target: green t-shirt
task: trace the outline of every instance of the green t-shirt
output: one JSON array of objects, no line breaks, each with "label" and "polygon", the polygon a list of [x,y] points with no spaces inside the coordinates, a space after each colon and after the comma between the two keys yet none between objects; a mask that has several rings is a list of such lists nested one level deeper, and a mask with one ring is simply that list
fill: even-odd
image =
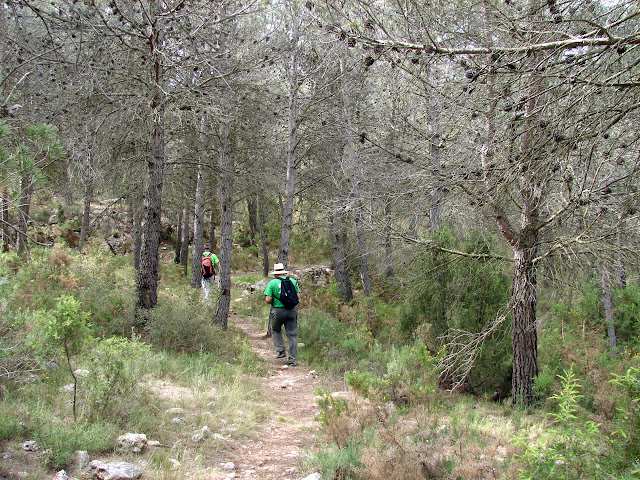
[{"label": "green t-shirt", "polygon": [[[272,297],[272,306],[275,308],[281,308],[285,306],[282,303],[278,298],[280,297],[280,286],[282,278],[275,278],[269,282],[264,291],[264,295]],[[294,285],[296,292],[301,292],[297,282],[293,277],[289,277]]]}]

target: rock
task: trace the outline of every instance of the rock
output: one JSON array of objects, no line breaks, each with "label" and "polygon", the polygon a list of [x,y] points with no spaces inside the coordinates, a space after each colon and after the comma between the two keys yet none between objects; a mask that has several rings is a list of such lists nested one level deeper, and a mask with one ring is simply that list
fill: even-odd
[{"label": "rock", "polygon": [[0,459],[10,459],[13,457],[12,453],[7,451],[8,452],[4,452],[0,453]]},{"label": "rock", "polygon": [[147,443],[147,438],[145,434],[140,434],[128,433],[123,435],[118,438],[118,443],[119,447],[123,449],[132,451],[134,453],[139,453],[143,450]]},{"label": "rock", "polygon": [[22,444],[22,448],[24,451],[33,452],[38,451],[39,447],[36,441],[32,440],[28,440],[30,441],[26,441]]},{"label": "rock", "polygon": [[89,467],[90,458],[88,452],[86,451],[76,451],[76,465],[78,470],[83,471],[88,469]]},{"label": "rock", "polygon": [[105,463],[100,461],[94,461],[90,463],[90,467],[96,470],[95,475],[101,480],[126,480],[140,478],[143,472],[141,468],[126,462]]},{"label": "rock", "polygon": [[182,415],[186,413],[186,410],[182,408],[175,407],[173,408],[167,409],[165,413],[169,415]]},{"label": "rock", "polygon": [[181,465],[181,464],[177,459],[171,458],[170,457],[169,461],[171,464],[173,469],[178,469]]},{"label": "rock", "polygon": [[303,480],[322,480],[321,474],[319,472],[315,472],[310,475],[302,479]]},{"label": "rock", "polygon": [[74,371],[74,375],[77,377],[87,378],[88,377],[90,372],[88,370],[82,369],[78,369]]},{"label": "rock", "polygon": [[235,470],[236,468],[235,464],[232,462],[228,462],[224,463],[222,463],[219,465],[223,468],[222,469],[229,471]]},{"label": "rock", "polygon": [[173,417],[171,421],[172,424],[183,425],[187,423],[185,418],[179,417]]},{"label": "rock", "polygon": [[198,443],[203,441],[204,439],[202,435],[198,433],[198,434],[193,435],[192,440],[194,443]]},{"label": "rock", "polygon": [[203,426],[201,432],[202,437],[206,439],[212,437],[212,433],[208,426]]}]

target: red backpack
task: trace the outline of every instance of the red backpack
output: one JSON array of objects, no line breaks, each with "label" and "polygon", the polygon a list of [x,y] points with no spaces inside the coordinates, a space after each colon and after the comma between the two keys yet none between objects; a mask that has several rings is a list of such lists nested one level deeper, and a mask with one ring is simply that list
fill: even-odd
[{"label": "red backpack", "polygon": [[202,263],[202,270],[203,278],[208,278],[214,275],[214,272],[212,260],[210,256],[204,256],[203,255],[201,265]]}]

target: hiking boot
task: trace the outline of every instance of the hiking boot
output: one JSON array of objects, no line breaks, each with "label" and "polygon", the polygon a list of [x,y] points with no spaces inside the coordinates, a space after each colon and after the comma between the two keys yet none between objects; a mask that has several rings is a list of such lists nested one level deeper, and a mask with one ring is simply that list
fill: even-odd
[{"label": "hiking boot", "polygon": [[297,366],[297,363],[295,359],[289,359],[287,365],[293,367]]},{"label": "hiking boot", "polygon": [[285,351],[280,351],[282,352],[278,352],[278,354],[276,358],[278,359],[285,358],[286,356],[286,355]]}]

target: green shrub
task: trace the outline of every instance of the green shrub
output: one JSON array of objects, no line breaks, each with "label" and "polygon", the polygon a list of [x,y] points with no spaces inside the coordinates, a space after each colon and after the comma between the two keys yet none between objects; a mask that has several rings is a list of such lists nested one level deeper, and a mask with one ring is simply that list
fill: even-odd
[{"label": "green shrub", "polygon": [[591,478],[602,478],[602,446],[605,440],[598,430],[599,425],[581,416],[578,403],[581,396],[579,392],[580,386],[571,368],[562,378],[562,391],[550,398],[557,401],[557,412],[547,414],[551,423],[536,440],[531,440],[527,432],[523,432],[512,440],[515,446],[522,448],[523,453],[517,456],[522,465],[518,472],[518,478],[527,480],[540,479],[555,479],[559,480]]},{"label": "green shrub", "polygon": [[235,347],[228,342],[227,337],[220,334],[218,327],[214,325],[212,320],[213,314],[212,308],[205,306],[200,297],[201,293],[199,289],[189,289],[184,294],[170,299],[164,299],[151,311],[147,328],[144,334],[152,345],[175,352],[195,353],[204,352],[220,355],[227,358],[232,358],[236,356]]},{"label": "green shrub", "polygon": [[57,421],[46,421],[43,417],[40,426],[35,432],[35,439],[46,454],[46,462],[49,467],[57,471],[71,466],[75,459],[77,450],[85,450],[92,454],[105,452],[114,448],[119,431],[115,425],[103,422],[80,422],[71,424]]},{"label": "green shrub", "polygon": [[100,418],[116,420],[122,409],[126,408],[127,404],[134,403],[142,377],[146,372],[151,350],[149,345],[135,340],[128,340],[123,338],[113,337],[101,341],[92,349],[88,364],[89,372],[89,378],[84,388],[86,400],[87,417],[93,420]]}]

